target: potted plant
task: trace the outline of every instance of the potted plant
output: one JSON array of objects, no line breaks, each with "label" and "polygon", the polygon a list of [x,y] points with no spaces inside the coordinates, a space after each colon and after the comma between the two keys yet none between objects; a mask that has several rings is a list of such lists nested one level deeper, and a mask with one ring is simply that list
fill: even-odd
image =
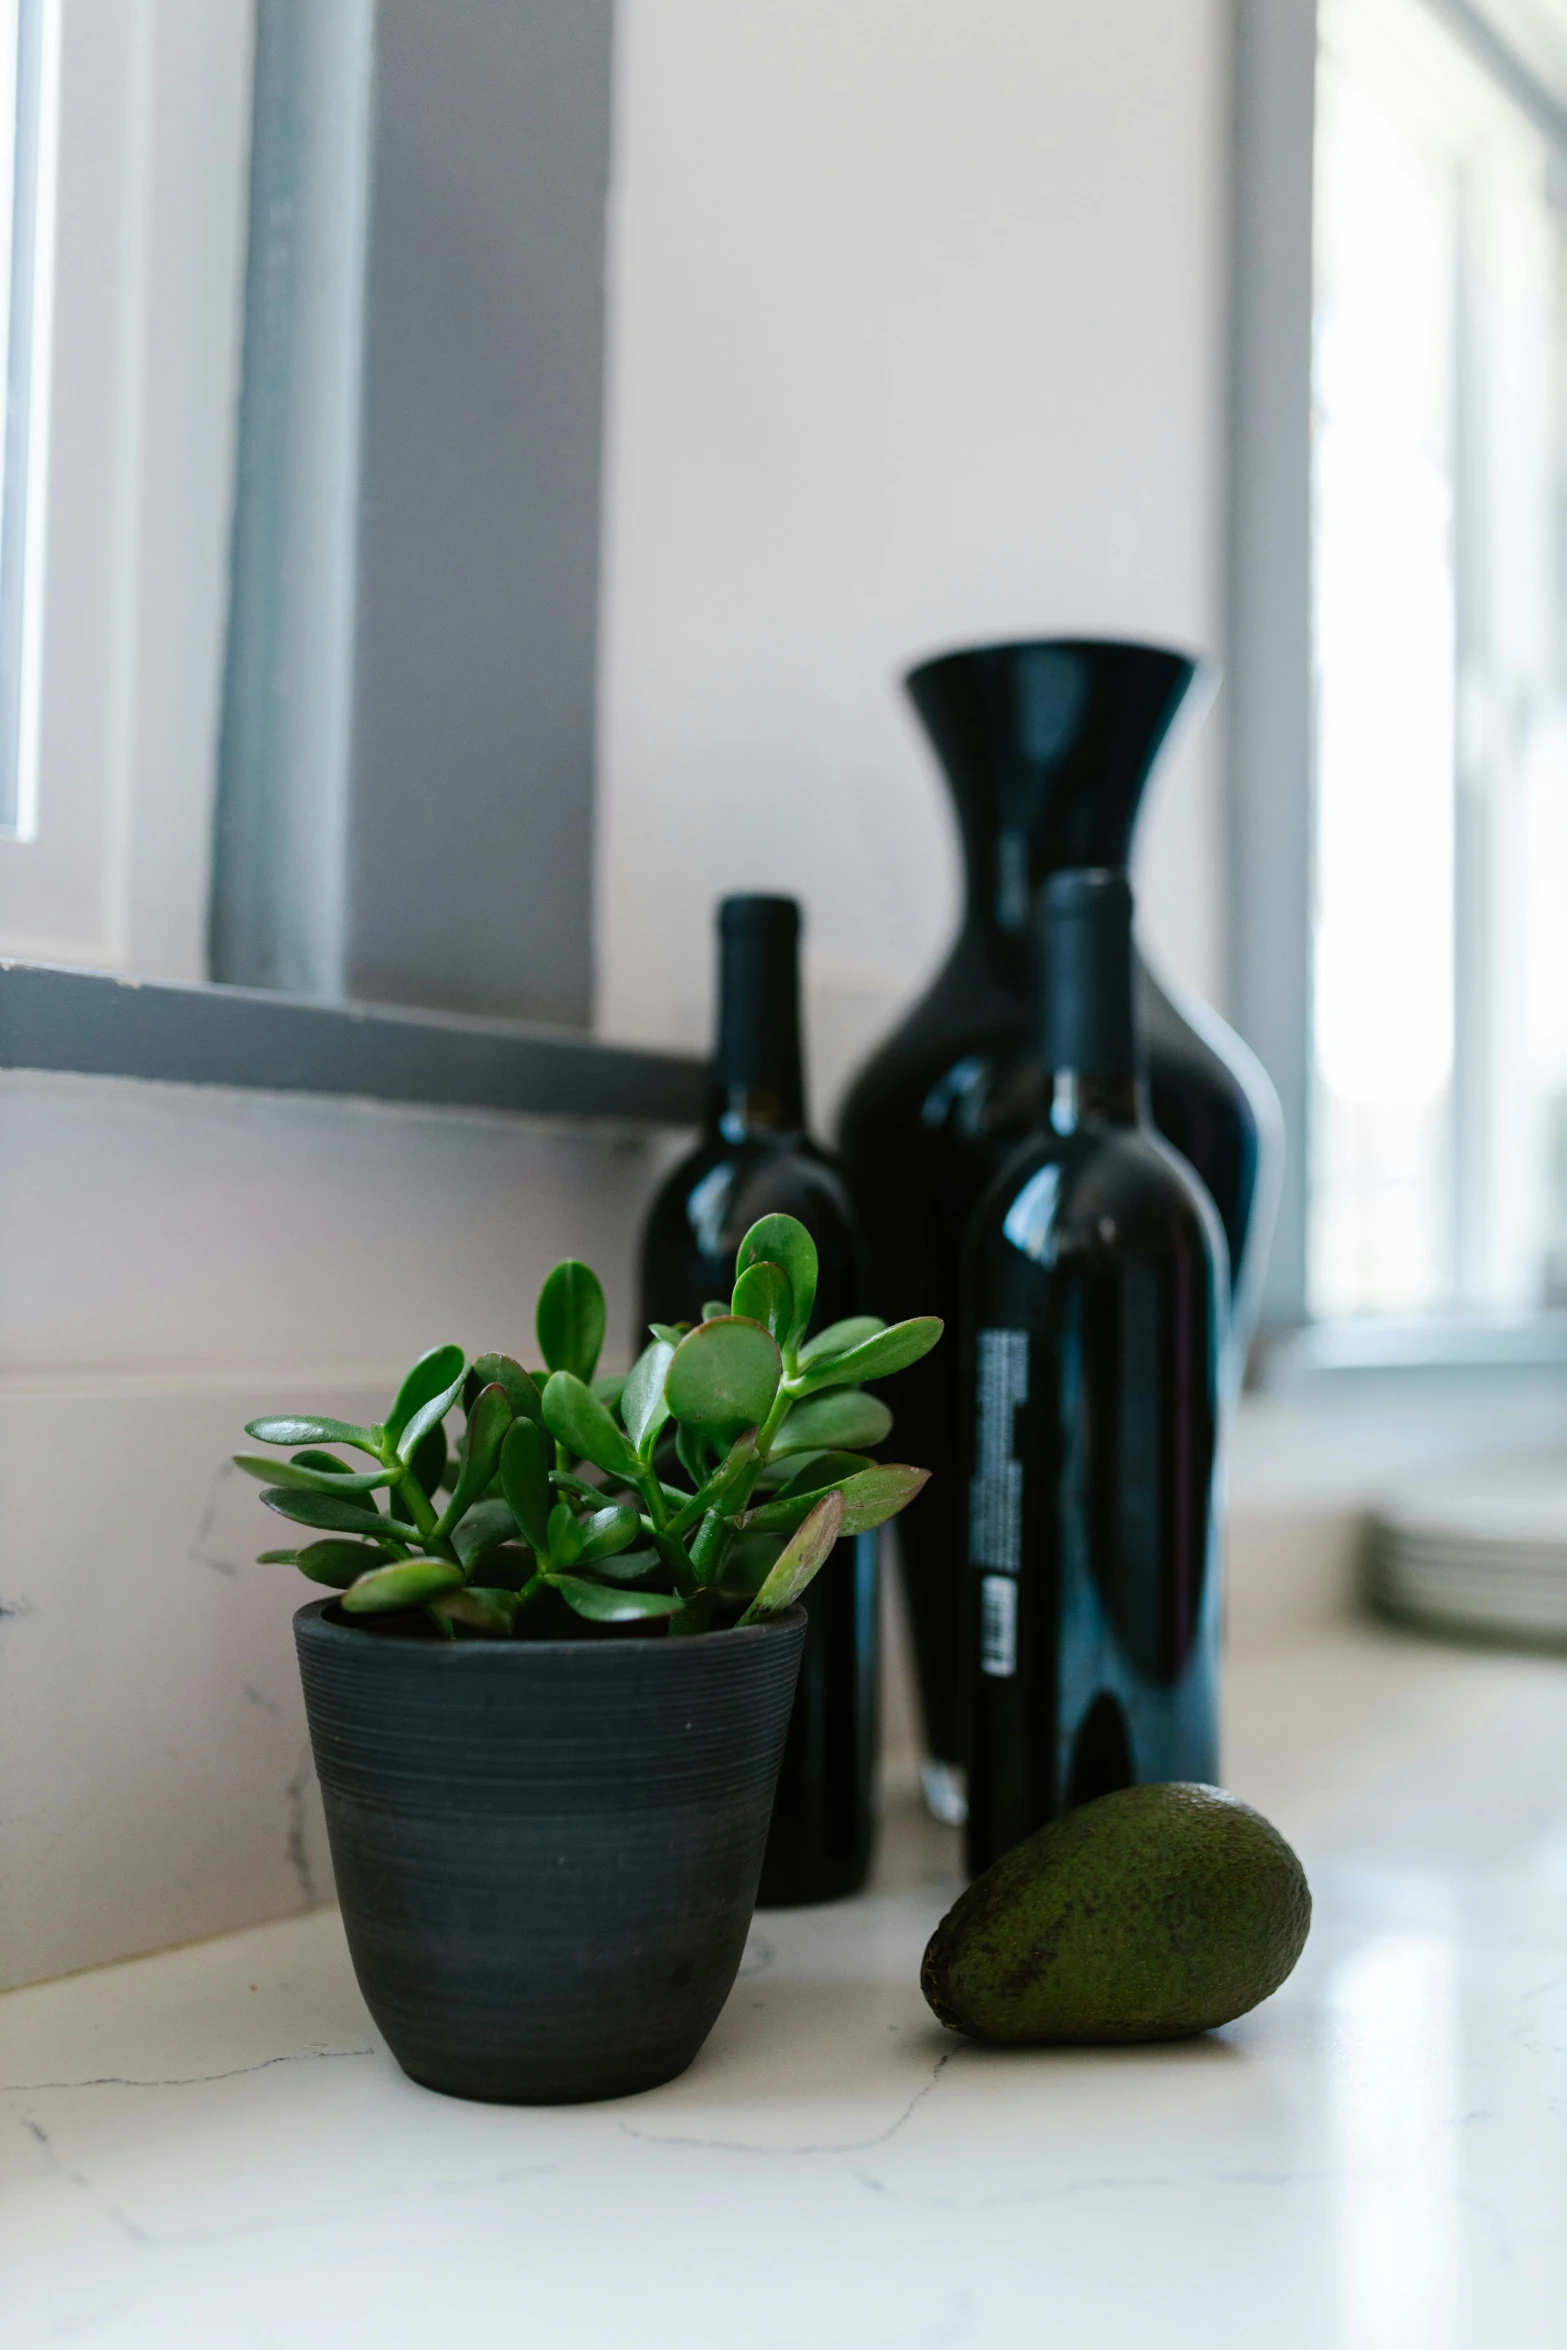
[{"label": "potted plant", "polygon": [[[939,1321],[854,1318],[807,1338],[816,1286],[815,1246],[795,1219],[769,1215],[741,1243],[732,1297],[693,1327],[660,1326],[626,1378],[595,1378],[605,1325],[604,1294],[589,1267],[568,1259],[545,1280],[536,1316],[543,1371],[442,1345],[412,1366],[382,1425],[363,1427],[310,1415],[257,1419],[246,1432],[289,1457],[236,1456],[271,1508],[315,1536],[299,1548],[265,1552],[333,1592],[295,1615],[297,1649],[345,1927],[361,1990],[400,2064],[422,2084],[495,2101],[559,2103],[655,2087],[692,2061],[733,1984],[751,1915],[805,1626],[797,1600],[841,1536],[870,1530],[910,1501],[927,1472],[870,1459],[892,1416],[862,1385],[917,1361],[941,1335]],[[461,1410],[462,1439],[449,1453],[447,1420]]]}]

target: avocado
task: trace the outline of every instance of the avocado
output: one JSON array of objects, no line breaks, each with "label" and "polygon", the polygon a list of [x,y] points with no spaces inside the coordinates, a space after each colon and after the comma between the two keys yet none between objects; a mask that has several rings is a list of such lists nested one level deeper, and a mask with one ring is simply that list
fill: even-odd
[{"label": "avocado", "polygon": [[1311,1910],[1310,1890],[1297,1857],[1276,1829],[1254,1809],[1217,1788],[1187,1782],[1127,1787],[1094,1800],[1043,1827],[1003,1855],[965,1891],[931,1937],[922,1968],[923,1993],[942,2024],[987,2043],[1141,2043],[1184,2037],[1227,2023],[1269,1996],[1290,1974],[1307,1939]]}]

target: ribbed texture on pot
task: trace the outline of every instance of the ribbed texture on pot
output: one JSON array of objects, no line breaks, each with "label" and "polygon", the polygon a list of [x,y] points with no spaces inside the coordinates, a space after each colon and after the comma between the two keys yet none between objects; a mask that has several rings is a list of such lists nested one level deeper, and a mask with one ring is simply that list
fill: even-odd
[{"label": "ribbed texture on pot", "polygon": [[457,2094],[500,2101],[553,2102],[619,2095],[652,2086],[685,2068],[705,2038],[735,1978],[749,1925],[804,1632],[803,1610],[757,1628],[680,1640],[444,1644],[376,1635],[332,1619],[328,1600],[295,1615],[297,1648],[345,1926],[361,1990],[400,2064],[418,2081]]}]

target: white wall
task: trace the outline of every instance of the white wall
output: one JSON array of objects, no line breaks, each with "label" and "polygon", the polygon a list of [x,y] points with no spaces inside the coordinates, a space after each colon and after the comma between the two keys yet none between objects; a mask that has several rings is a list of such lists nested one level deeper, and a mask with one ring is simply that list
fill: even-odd
[{"label": "white wall", "polygon": [[[1218,644],[1227,143],[1223,0],[1219,0],[625,0],[620,29],[612,227],[599,839],[599,1025],[614,1036],[697,1045],[709,1030],[711,901],[728,888],[783,887],[806,901],[819,1088],[824,1094],[938,959],[955,915],[957,871],[942,791],[894,681],[911,659],[965,640],[1050,631],[1144,635],[1210,650]],[[1217,997],[1223,964],[1216,730],[1211,720],[1167,765],[1145,830],[1141,880],[1145,935],[1182,978]]]},{"label": "white wall", "polygon": [[541,1277],[562,1254],[582,1254],[604,1274],[617,1360],[629,1339],[633,1245],[642,1201],[673,1141],[498,1116],[67,1077],[0,1073],[0,1987],[243,1924],[326,1897],[330,1874],[293,1659],[290,1614],[312,1593],[291,1570],[252,1562],[288,1536],[227,1461],[249,1416],[291,1406],[378,1417],[402,1368],[433,1342],[531,1352],[533,1302]]},{"label": "white wall", "polygon": [[40,1393],[86,1381],[384,1379],[426,1347],[452,1337],[473,1349],[530,1347],[534,1294],[547,1269],[566,1253],[587,1257],[603,1276],[611,1310],[607,1353],[623,1361],[632,1310],[632,1264],[638,1216],[662,1144],[641,1132],[472,1111],[19,1072],[0,1072],[0,1386]]}]

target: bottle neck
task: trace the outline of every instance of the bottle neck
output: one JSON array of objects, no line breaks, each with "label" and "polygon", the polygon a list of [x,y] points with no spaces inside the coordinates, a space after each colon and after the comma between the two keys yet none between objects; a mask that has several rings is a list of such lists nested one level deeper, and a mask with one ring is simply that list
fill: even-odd
[{"label": "bottle neck", "polygon": [[791,921],[731,919],[728,907],[722,920],[718,1035],[710,1088],[709,1125],[729,1141],[796,1134],[804,1129],[804,1092],[799,1010],[797,915],[791,906]]},{"label": "bottle neck", "polygon": [[1050,1078],[1048,1117],[1052,1131],[1067,1134],[1086,1122],[1136,1126],[1143,1116],[1135,1047],[1130,892],[1121,873],[1097,870],[1064,872],[1041,893],[1039,916],[1040,1038],[1042,1060]]},{"label": "bottle neck", "polygon": [[1052,1132],[1064,1136],[1092,1123],[1134,1127],[1143,1123],[1146,1109],[1143,1086],[1135,1075],[1111,1078],[1059,1069],[1054,1073],[1047,1115]]}]

